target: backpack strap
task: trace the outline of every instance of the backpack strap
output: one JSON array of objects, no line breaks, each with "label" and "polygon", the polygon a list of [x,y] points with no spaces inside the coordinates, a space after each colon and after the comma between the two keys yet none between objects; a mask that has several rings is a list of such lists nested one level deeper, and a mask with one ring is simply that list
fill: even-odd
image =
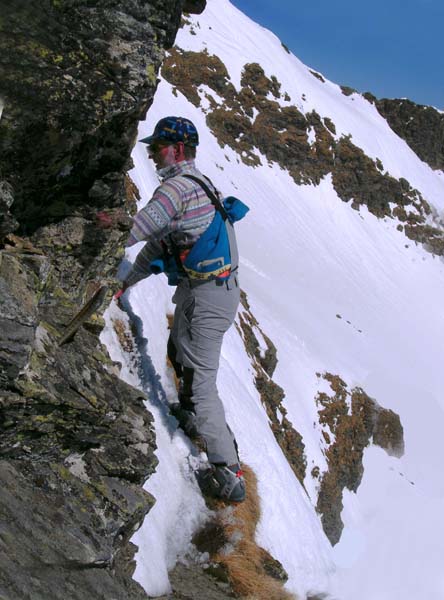
[{"label": "backpack strap", "polygon": [[171,247],[171,253],[169,250],[165,242],[161,240],[162,248],[163,246],[164,255],[168,256],[169,255],[173,257],[176,265],[177,273],[184,275],[187,275],[184,269],[180,258],[180,254],[179,250],[172,237],[170,233],[168,237]]},{"label": "backpack strap", "polygon": [[[197,177],[189,174],[185,174],[181,176],[191,180],[192,180],[196,183],[203,189],[215,208],[221,215],[226,226],[229,243],[232,262],[232,266],[230,270],[231,274],[238,270],[238,263],[239,259],[238,255],[237,244],[235,238],[233,226],[223,205],[216,194],[211,190],[207,184]],[[180,257],[179,249],[178,248],[170,235],[169,237],[172,248],[174,258],[179,272],[187,274],[183,267]],[[204,176],[213,187],[214,187],[210,179]]]},{"label": "backpack strap", "polygon": [[[211,191],[207,184],[203,182],[199,177],[188,174],[181,175],[188,179],[192,180],[200,186],[205,192],[211,201],[215,208],[221,215],[224,221],[228,220],[228,216],[222,204],[219,199],[214,192]],[[209,179],[207,180],[211,183]]]}]

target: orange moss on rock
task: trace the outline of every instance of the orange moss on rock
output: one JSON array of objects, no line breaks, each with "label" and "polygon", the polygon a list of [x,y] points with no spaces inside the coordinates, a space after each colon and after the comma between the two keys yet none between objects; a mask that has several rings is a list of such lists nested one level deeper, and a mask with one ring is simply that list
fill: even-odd
[{"label": "orange moss on rock", "polygon": [[131,215],[135,215],[137,211],[137,201],[140,200],[140,193],[136,185],[129,175],[126,173],[124,180],[125,201],[125,205],[127,209]]},{"label": "orange moss on rock", "polygon": [[[283,404],[285,394],[283,389],[273,381],[272,376],[277,363],[276,349],[270,338],[263,333],[257,321],[251,311],[246,294],[242,290],[241,295],[241,301],[244,311],[240,311],[238,330],[243,340],[247,353],[250,357],[255,371],[255,384],[270,422],[270,426],[275,438],[292,469],[302,486],[304,486],[307,462],[305,455],[305,447],[302,437],[287,417],[287,411]],[[265,352],[261,348],[255,333],[256,328],[267,345]]]},{"label": "orange moss on rock", "polygon": [[381,174],[374,161],[364,154],[362,150],[353,144],[349,138],[343,137],[337,143],[335,149],[335,167],[333,171],[333,186],[340,197],[345,201],[353,200],[358,205],[365,204],[372,213],[381,218],[392,215],[390,203],[400,206],[410,204],[415,194],[408,184],[406,190],[404,182],[395,179],[387,174]]},{"label": "orange moss on rock", "polygon": [[275,76],[273,76],[269,79],[265,74],[261,66],[257,63],[250,63],[246,64],[242,73],[241,82],[242,87],[251,89],[255,95],[265,96],[270,92],[276,99],[280,98],[280,91],[281,85]]},{"label": "orange moss on rock", "polygon": [[356,492],[361,482],[363,474],[363,454],[365,449],[371,442],[385,449],[390,455],[401,456],[404,450],[403,430],[399,417],[393,411],[382,408],[359,387],[349,391],[345,382],[338,376],[326,373],[321,377],[329,382],[332,392],[331,396],[324,392],[318,394],[316,401],[319,407],[319,422],[329,429],[321,431],[328,446],[325,453],[328,469],[321,477],[317,506],[325,533],[333,545],[339,541],[343,527],[341,512],[343,507],[342,496],[344,488]]},{"label": "orange moss on rock", "polygon": [[162,74],[165,79],[183,93],[191,103],[196,106],[200,106],[200,98],[196,88],[203,84],[207,85],[219,95],[225,98],[229,98],[234,96],[236,92],[234,87],[229,80],[230,78],[227,69],[220,59],[214,55],[209,55],[206,50],[200,52],[184,51],[178,48],[172,48],[166,57],[162,67]]},{"label": "orange moss on rock", "polygon": [[404,453],[403,429],[398,415],[390,410],[382,410],[377,413],[376,420],[373,431],[373,443],[384,449],[390,456],[401,457]]},{"label": "orange moss on rock", "polygon": [[124,351],[129,353],[134,352],[135,348],[134,343],[134,339],[131,333],[122,319],[113,319],[112,321],[113,327],[119,340],[120,345]]},{"label": "orange moss on rock", "polygon": [[444,254],[444,232],[442,229],[422,223],[416,224],[406,224],[404,227],[405,234],[410,239],[423,244],[425,249],[436,255],[443,256]]}]

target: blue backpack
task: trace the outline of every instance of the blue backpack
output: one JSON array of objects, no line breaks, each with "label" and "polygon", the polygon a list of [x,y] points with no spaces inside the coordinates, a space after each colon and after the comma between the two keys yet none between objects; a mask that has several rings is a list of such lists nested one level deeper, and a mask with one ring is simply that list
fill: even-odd
[{"label": "blue backpack", "polygon": [[240,220],[245,216],[249,209],[242,201],[232,196],[225,198],[222,203],[203,181],[193,175],[184,175],[187,179],[191,179],[202,187],[211,201],[215,208],[215,213],[212,221],[206,230],[195,243],[183,262],[180,260],[179,250],[170,237],[173,253],[151,262],[150,269],[155,274],[165,271],[168,276],[168,284],[177,285],[180,276],[185,275],[193,281],[204,281],[216,278],[223,280],[228,279],[237,266],[232,264],[233,252],[230,242],[230,234],[228,230],[236,222]]}]

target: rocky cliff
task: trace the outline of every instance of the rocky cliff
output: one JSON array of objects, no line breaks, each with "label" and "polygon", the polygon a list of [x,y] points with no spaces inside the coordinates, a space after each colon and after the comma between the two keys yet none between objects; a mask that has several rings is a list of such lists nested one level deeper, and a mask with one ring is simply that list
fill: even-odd
[{"label": "rocky cliff", "polygon": [[[0,19],[0,95],[3,108],[0,124],[0,507],[1,522],[0,567],[0,596],[6,600],[145,598],[146,594],[131,578],[134,548],[128,540],[154,502],[141,486],[156,466],[154,437],[141,394],[122,382],[98,338],[102,325],[100,314],[116,287],[115,270],[123,252],[135,193],[125,173],[131,166],[130,154],[135,141],[138,124],[152,102],[164,49],[172,45],[182,15],[183,0],[132,0],[128,2],[75,0],[3,1]],[[61,345],[66,327],[85,300],[104,284],[86,325]],[[203,10],[205,2],[187,2],[186,10]]]},{"label": "rocky cliff", "polygon": [[[439,170],[444,169],[444,114],[432,106],[420,105],[406,98],[393,99],[389,98],[378,99],[371,92],[367,92],[362,95],[370,102],[374,104],[379,112],[386,120],[395,133],[403,139],[417,155],[420,159],[427,163],[432,169]],[[342,92],[348,96],[358,91],[347,86],[341,86]]]}]

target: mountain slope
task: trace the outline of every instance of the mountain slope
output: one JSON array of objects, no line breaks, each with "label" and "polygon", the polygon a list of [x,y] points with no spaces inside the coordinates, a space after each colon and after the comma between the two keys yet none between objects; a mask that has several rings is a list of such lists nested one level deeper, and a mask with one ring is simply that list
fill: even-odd
[{"label": "mountain slope", "polygon": [[[444,175],[421,161],[403,140],[396,135],[371,103],[357,94],[349,95],[287,53],[275,36],[250,21],[225,0],[211,0],[203,14],[188,21],[180,31],[146,122],[140,125],[139,138],[149,134],[157,120],[167,114],[184,114],[195,122],[201,137],[197,164],[225,194],[235,194],[251,206],[250,216],[237,227],[241,254],[241,284],[247,295],[258,346],[265,352],[267,335],[276,348],[277,364],[271,378],[286,396],[280,399],[284,415],[303,443],[301,484],[283,453],[259,394],[254,358],[245,350],[242,321],[225,336],[218,382],[229,422],[239,442],[241,456],[257,473],[263,513],[257,534],[258,542],[283,564],[289,576],[287,588],[303,596],[323,592],[345,600],[425,597],[436,600],[443,595],[438,556],[444,551],[441,509],[444,486],[439,453],[444,325],[441,303],[444,287],[440,220],[444,204]],[[161,406],[154,408],[160,463],[147,488],[158,500],[135,538],[140,547],[136,577],[151,595],[168,591],[167,569],[188,552],[191,533],[202,519],[202,503],[185,467],[188,445],[181,435],[167,429]],[[154,373],[148,383],[156,382],[164,401],[174,393],[165,363],[166,315],[171,309],[171,291],[162,279],[151,277],[129,292],[129,303],[140,319]],[[158,181],[140,143],[133,152],[135,167],[132,176],[145,203]],[[336,482],[345,479],[327,500],[325,510],[319,502],[323,482],[329,477]],[[332,536],[324,523],[339,512],[345,528],[336,520]],[[406,237],[420,225],[425,246]],[[345,429],[352,445],[344,446],[340,434]],[[206,79],[195,80],[197,62]],[[347,461],[349,450],[356,451],[356,460]],[[384,414],[379,430],[374,423]],[[148,557],[156,552],[155,565]]]},{"label": "mountain slope", "polygon": [[435,108],[416,104],[406,99],[383,99],[379,100],[373,99],[379,111],[398,135],[403,138],[420,158],[434,169],[443,169],[444,165],[444,114]]}]

